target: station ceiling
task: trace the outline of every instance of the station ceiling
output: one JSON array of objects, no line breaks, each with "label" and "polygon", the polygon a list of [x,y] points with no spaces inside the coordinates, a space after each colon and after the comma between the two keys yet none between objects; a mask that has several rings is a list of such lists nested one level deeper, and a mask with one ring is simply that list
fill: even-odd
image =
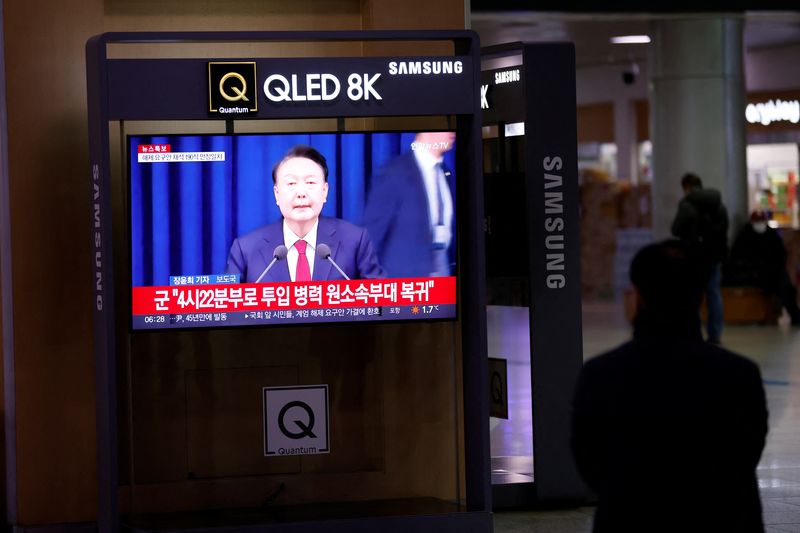
[{"label": "station ceiling", "polygon": [[749,50],[800,45],[800,11],[748,11],[736,13],[665,13],[551,12],[516,10],[478,10],[473,2],[471,17],[472,28],[480,35],[482,46],[512,42],[568,41],[575,43],[577,67],[623,64],[633,61],[645,62],[648,54],[648,44],[612,44],[609,38],[620,35],[649,34],[653,21],[717,16],[729,16],[740,17],[745,21],[744,45]]}]

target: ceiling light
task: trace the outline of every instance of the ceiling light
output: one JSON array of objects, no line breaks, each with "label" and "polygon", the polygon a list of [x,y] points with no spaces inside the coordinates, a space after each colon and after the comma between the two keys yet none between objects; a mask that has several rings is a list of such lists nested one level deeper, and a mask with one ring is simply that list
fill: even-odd
[{"label": "ceiling light", "polygon": [[611,37],[610,41],[615,44],[646,44],[651,42],[650,36],[646,35],[627,35],[625,36],[619,36]]}]

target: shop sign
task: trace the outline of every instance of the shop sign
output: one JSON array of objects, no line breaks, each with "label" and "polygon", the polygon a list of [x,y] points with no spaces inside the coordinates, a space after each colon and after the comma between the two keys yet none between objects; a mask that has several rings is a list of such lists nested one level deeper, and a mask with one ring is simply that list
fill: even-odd
[{"label": "shop sign", "polygon": [[213,113],[239,115],[258,111],[258,101],[256,89],[256,62],[251,61],[247,62],[208,62],[209,90],[209,112]]},{"label": "shop sign", "polygon": [[498,418],[509,419],[508,408],[508,394],[507,359],[489,357],[489,379],[490,401],[490,416]]},{"label": "shop sign", "polygon": [[[297,108],[319,116],[347,116],[368,115],[380,112],[387,106],[408,106],[421,113],[438,112],[454,102],[464,109],[472,106],[471,94],[467,90],[471,76],[471,63],[466,59],[434,56],[397,59],[393,58],[274,58],[237,62],[208,62],[210,114],[286,117],[295,116]],[[262,111],[257,104],[259,98],[264,104]],[[513,81],[513,75],[508,74],[508,81]]]},{"label": "shop sign", "polygon": [[746,108],[746,118],[749,123],[754,124],[759,123],[766,126],[773,122],[787,121],[795,124],[800,122],[800,101],[796,100],[782,100],[778,99],[760,103],[751,103]]}]

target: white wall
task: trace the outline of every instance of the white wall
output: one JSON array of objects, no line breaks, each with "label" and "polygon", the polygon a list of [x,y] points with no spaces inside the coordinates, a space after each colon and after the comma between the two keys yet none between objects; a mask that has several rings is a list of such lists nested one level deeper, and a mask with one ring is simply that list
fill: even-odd
[{"label": "white wall", "polygon": [[[615,141],[618,146],[618,161],[619,177],[625,179],[635,175],[635,130],[634,101],[649,98],[648,83],[648,64],[643,61],[637,61],[640,71],[634,84],[627,85],[622,82],[622,72],[630,68],[630,64],[613,64],[598,66],[579,67],[576,72],[576,83],[577,105],[585,105],[612,102],[614,106],[615,128]],[[745,54],[745,83],[747,92],[775,91],[800,89],[800,44],[750,51]]]},{"label": "white wall", "polygon": [[634,84],[628,85],[624,84],[622,78],[622,72],[630,68],[630,64],[616,64],[604,66],[581,67],[576,70],[576,82],[577,104],[582,105],[605,102],[627,100],[636,100],[648,98],[647,89],[647,65],[642,62],[638,62],[640,72]]},{"label": "white wall", "polygon": [[576,72],[577,105],[612,102],[614,107],[614,140],[617,147],[617,177],[626,180],[637,180],[636,135],[636,122],[634,101],[648,98],[647,83],[647,66],[640,61],[638,65],[639,71],[631,85],[623,83],[623,72],[631,70],[631,64],[618,64],[603,66],[578,68]]}]

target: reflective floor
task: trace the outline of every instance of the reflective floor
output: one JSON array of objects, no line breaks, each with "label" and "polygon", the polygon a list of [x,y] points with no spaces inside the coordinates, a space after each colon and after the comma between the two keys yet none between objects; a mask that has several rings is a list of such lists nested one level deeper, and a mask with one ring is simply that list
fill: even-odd
[{"label": "reflective floor", "polygon": [[[787,532],[800,532],[800,328],[791,328],[785,316],[778,326],[726,326],[723,335],[723,345],[752,359],[760,365],[765,385],[770,413],[770,429],[766,445],[758,471],[766,529],[770,533]],[[495,513],[495,531],[499,533],[512,532],[541,533],[582,533],[591,531],[593,507],[582,507],[549,511],[508,511]],[[584,305],[583,323],[584,337],[584,353],[590,357],[619,344],[630,337],[630,327],[624,322],[621,306],[613,303],[589,303]],[[713,490],[714,479],[699,479],[696,481],[707,485]],[[492,431],[493,449],[502,432]],[[644,523],[641,531],[647,531]]]}]

